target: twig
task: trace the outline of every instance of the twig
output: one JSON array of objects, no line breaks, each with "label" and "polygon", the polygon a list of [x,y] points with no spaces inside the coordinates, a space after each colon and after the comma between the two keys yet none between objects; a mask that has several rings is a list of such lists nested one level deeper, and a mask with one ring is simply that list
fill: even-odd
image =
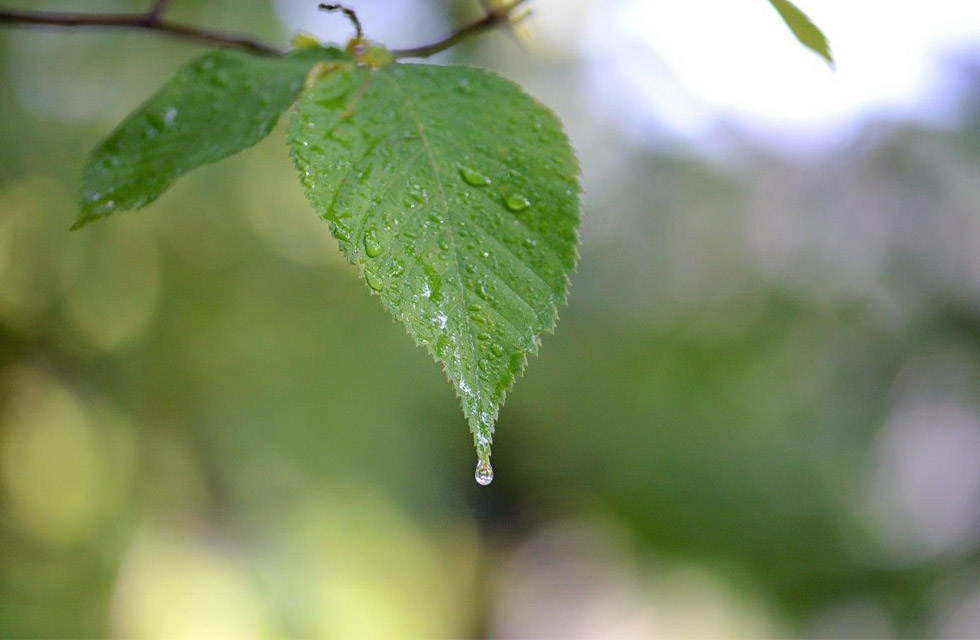
[{"label": "twig", "polygon": [[390,51],[395,58],[428,57],[452,47],[467,38],[503,24],[511,24],[515,19],[512,12],[527,0],[514,0],[498,8],[489,10],[483,18],[462,27],[443,39],[427,45],[406,49],[398,49]]},{"label": "twig", "polygon": [[328,4],[320,3],[318,9],[328,12],[342,11],[355,28],[355,39],[359,41],[363,40],[363,31],[362,26],[356,13],[353,9],[341,4]]},{"label": "twig", "polygon": [[[147,12],[132,14],[92,14],[0,9],[0,26],[100,27],[151,31],[206,44],[228,46],[263,55],[282,55],[282,51],[271,45],[255,39],[249,35],[205,28],[169,21],[162,17],[173,0],[155,0]],[[510,24],[524,16],[515,17],[512,12],[526,0],[512,0],[498,8],[487,11],[483,18],[462,27],[443,39],[433,43],[408,49],[396,49],[391,52],[395,58],[428,57],[445,50],[467,38],[504,24]],[[364,38],[361,25],[355,13],[347,7],[339,4],[321,4],[320,8],[327,11],[342,11],[354,25],[358,40]]]},{"label": "twig", "polygon": [[0,10],[0,26],[17,25],[51,26],[56,27],[99,27],[136,29],[157,32],[184,39],[208,44],[228,46],[263,55],[278,55],[282,53],[279,49],[244,34],[215,30],[168,21],[162,18],[161,14],[169,4],[169,0],[158,0],[148,12],[136,14],[90,14],[11,10],[5,9]]}]

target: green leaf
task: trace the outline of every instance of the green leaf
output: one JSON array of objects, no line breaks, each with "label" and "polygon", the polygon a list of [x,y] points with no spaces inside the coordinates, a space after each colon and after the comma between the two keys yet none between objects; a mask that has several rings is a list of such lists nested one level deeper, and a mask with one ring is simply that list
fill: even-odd
[{"label": "green leaf", "polygon": [[179,176],[197,167],[217,161],[256,144],[270,132],[280,116],[295,100],[311,67],[319,60],[338,59],[345,55],[338,50],[310,47],[279,57],[262,57],[232,50],[221,50],[206,54],[184,65],[158,92],[123,121],[91,154],[83,172],[81,195],[81,213],[73,229],[114,212],[140,208],[152,202]]},{"label": "green leaf", "polygon": [[827,38],[817,26],[796,6],[788,0],[769,0],[799,42],[822,57],[833,67],[834,62]]},{"label": "green leaf", "polygon": [[489,471],[490,446],[498,411],[506,392],[526,364],[527,354],[536,352],[540,334],[554,329],[557,307],[566,301],[568,276],[575,266],[580,204],[577,160],[557,117],[513,83],[486,71],[471,68],[396,64],[373,70],[344,63],[306,91],[298,102],[289,129],[291,152],[315,211],[327,220],[348,261],[356,265],[388,310],[441,363],[459,395],[485,473]]}]

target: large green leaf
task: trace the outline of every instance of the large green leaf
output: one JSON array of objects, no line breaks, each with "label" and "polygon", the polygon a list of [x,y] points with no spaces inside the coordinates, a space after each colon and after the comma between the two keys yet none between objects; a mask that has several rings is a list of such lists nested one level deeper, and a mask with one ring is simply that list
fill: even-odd
[{"label": "large green leaf", "polygon": [[385,307],[406,326],[410,334],[438,360],[457,389],[485,475],[477,480],[488,481],[490,446],[499,408],[507,391],[537,347],[540,334],[554,329],[557,307],[565,302],[569,275],[575,266],[580,203],[577,160],[557,117],[513,83],[488,72],[472,68],[398,64],[372,70],[343,62],[305,92],[297,104],[289,129],[292,154],[315,210],[326,219],[348,260],[358,266],[370,288],[379,294]]},{"label": "large green leaf", "polygon": [[262,57],[232,50],[224,50],[208,53],[185,65],[152,97],[129,116],[92,152],[82,174],[81,213],[75,227],[111,213],[142,207],[153,201],[179,176],[197,167],[217,161],[256,144],[270,132],[280,116],[296,98],[310,69],[317,61],[344,57],[340,50],[311,47],[279,57]]},{"label": "large green leaf", "polygon": [[777,11],[799,42],[822,57],[833,67],[834,62],[827,38],[817,26],[796,6],[788,0],[768,0]]}]

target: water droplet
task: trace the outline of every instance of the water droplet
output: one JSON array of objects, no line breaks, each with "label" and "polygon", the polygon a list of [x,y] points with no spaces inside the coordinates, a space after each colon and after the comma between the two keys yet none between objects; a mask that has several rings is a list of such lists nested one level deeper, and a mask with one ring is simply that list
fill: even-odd
[{"label": "water droplet", "polygon": [[481,341],[485,341],[490,339],[490,334],[485,332],[480,332],[477,337]]},{"label": "water droplet", "polygon": [[472,88],[467,78],[463,78],[458,82],[457,88],[459,92],[467,94],[472,93]]},{"label": "water droplet", "polygon": [[226,70],[221,69],[217,71],[214,75],[214,83],[221,87],[227,87],[230,82],[230,76]]},{"label": "water droplet", "polygon": [[379,277],[375,274],[370,271],[365,270],[364,275],[367,282],[370,287],[374,290],[380,292],[383,288],[383,283]]},{"label": "water droplet", "polygon": [[527,238],[523,240],[522,244],[527,248],[535,248],[537,244],[537,241],[531,238]]},{"label": "water droplet", "polygon": [[501,346],[497,344],[493,344],[490,348],[491,352],[497,357],[503,356],[503,350]]},{"label": "water droplet", "polygon": [[373,258],[379,256],[383,251],[383,247],[378,237],[378,233],[376,228],[372,227],[366,231],[363,240],[364,248],[367,256]]},{"label": "water droplet", "polygon": [[446,251],[448,251],[450,247],[448,241],[444,240],[440,240],[438,244],[441,250]]},{"label": "water droplet", "polygon": [[489,460],[479,460],[476,467],[475,476],[476,482],[482,486],[490,485],[494,478],[494,472]]},{"label": "water droplet", "polygon": [[426,190],[419,186],[418,184],[413,183],[409,185],[407,193],[408,197],[419,203],[426,203],[428,199]]},{"label": "water droplet", "polygon": [[152,129],[151,136],[172,126],[177,114],[177,110],[173,107],[162,113],[154,111],[147,112],[146,118],[149,124]]},{"label": "water droplet", "polygon": [[465,182],[474,186],[486,186],[491,184],[491,179],[472,168],[462,165],[459,168],[460,174]]},{"label": "water droplet", "polygon": [[526,197],[520,194],[511,194],[504,199],[504,203],[507,208],[508,209],[513,212],[519,212],[529,207],[531,203]]},{"label": "water droplet", "polygon": [[338,240],[349,242],[352,239],[350,227],[338,220],[333,220],[331,225],[333,234]]}]

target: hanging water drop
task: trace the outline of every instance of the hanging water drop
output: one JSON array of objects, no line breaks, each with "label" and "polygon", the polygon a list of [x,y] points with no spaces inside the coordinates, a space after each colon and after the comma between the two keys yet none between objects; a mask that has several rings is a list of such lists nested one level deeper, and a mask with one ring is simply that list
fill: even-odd
[{"label": "hanging water drop", "polygon": [[484,460],[482,459],[477,462],[475,474],[475,481],[482,486],[488,485],[493,481],[494,475],[493,469],[489,459]]},{"label": "hanging water drop", "polygon": [[532,204],[526,197],[521,194],[511,194],[504,199],[504,203],[507,208],[508,209],[513,212],[519,212],[528,208]]},{"label": "hanging water drop", "polygon": [[486,186],[491,184],[491,179],[474,169],[461,164],[459,168],[460,174],[465,182],[474,186]]}]

